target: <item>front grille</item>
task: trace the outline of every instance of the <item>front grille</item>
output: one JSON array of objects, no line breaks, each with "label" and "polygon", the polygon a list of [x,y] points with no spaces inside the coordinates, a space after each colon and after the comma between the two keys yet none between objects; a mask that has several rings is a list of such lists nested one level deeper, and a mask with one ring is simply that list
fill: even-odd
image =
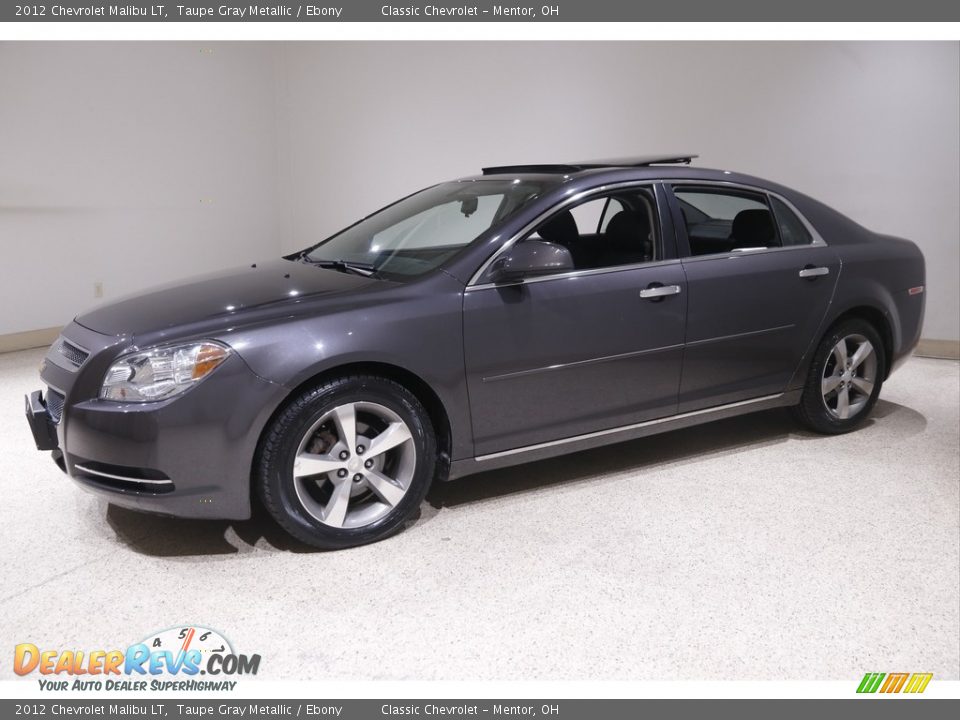
[{"label": "front grille", "polygon": [[86,360],[89,356],[89,352],[82,349],[64,339],[60,339],[58,347],[58,352],[68,360],[72,364],[76,367],[80,367]]},{"label": "front grille", "polygon": [[65,400],[64,395],[57,391],[48,388],[46,399],[46,408],[52,420],[57,424],[61,418]]}]

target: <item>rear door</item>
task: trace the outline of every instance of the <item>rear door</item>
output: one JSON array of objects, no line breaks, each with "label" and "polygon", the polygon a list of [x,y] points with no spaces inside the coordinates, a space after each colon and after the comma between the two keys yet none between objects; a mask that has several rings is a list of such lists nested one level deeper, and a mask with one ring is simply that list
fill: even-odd
[{"label": "rear door", "polygon": [[[653,185],[623,190],[607,204],[592,197],[583,202],[595,202],[591,208],[564,207],[547,217],[521,239],[542,239],[569,247],[577,262],[577,270],[508,285],[492,285],[481,276],[477,284],[468,287],[464,297],[465,359],[477,455],[484,455],[617,427],[671,414],[676,410],[686,310],[686,286],[682,266],[676,256],[670,219],[661,224]],[[629,213],[617,220],[609,214]]]},{"label": "rear door", "polygon": [[782,393],[805,354],[810,351],[832,298],[841,267],[838,257],[784,199],[759,190],[720,183],[673,183],[670,196],[688,288],[686,337],[678,413]]}]

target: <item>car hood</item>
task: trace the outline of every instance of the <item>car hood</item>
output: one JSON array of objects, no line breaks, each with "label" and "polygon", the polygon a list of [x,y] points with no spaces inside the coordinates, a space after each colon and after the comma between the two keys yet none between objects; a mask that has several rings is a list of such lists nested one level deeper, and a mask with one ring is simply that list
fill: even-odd
[{"label": "car hood", "polygon": [[199,276],[157,287],[122,298],[79,315],[75,322],[94,331],[108,335],[131,336],[163,331],[174,328],[213,324],[226,326],[239,322],[245,316],[272,310],[287,313],[311,298],[353,291],[369,286],[380,285],[379,281],[293,261],[279,259]]}]

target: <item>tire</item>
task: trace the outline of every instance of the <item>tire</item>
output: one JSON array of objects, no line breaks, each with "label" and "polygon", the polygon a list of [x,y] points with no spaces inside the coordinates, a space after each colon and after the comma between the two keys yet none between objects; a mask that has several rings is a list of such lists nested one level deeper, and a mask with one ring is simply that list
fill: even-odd
[{"label": "tire", "polygon": [[254,465],[254,482],[266,510],[291,536],[320,549],[340,549],[375,542],[400,530],[416,514],[434,476],[437,459],[437,442],[427,411],[413,394],[398,383],[381,377],[358,375],[333,379],[307,390],[291,401],[271,422],[260,441]]},{"label": "tire", "polygon": [[[800,402],[793,410],[795,417],[809,429],[822,434],[839,434],[853,431],[864,422],[878,399],[886,371],[886,361],[882,341],[875,327],[864,320],[855,318],[841,322],[830,329],[819,344],[810,367]],[[851,364],[843,364],[844,357]],[[858,358],[857,351],[864,354]]]}]

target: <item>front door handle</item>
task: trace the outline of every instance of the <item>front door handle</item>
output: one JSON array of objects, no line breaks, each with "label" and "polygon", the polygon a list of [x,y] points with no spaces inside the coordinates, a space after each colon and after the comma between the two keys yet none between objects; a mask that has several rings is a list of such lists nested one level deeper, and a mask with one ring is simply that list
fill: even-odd
[{"label": "front door handle", "polygon": [[816,267],[809,265],[799,271],[799,278],[815,278],[821,276],[829,275],[829,267]]},{"label": "front door handle", "polygon": [[681,287],[678,285],[666,285],[652,284],[645,289],[641,290],[639,294],[641,298],[654,300],[681,293]]}]

